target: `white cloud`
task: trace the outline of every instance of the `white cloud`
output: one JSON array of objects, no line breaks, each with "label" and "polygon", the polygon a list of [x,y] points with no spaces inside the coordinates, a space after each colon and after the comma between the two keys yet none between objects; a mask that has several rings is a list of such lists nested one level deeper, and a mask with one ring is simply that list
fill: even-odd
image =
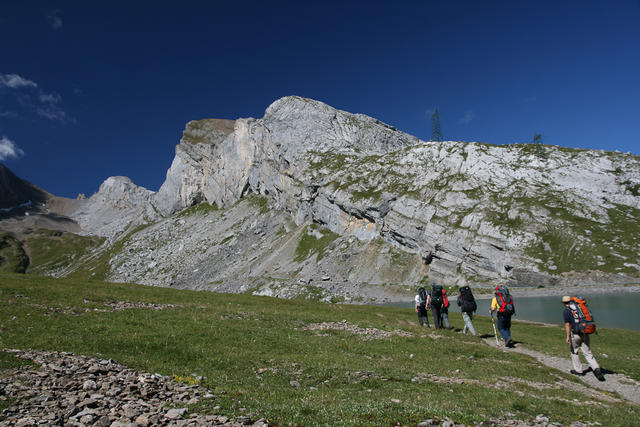
[{"label": "white cloud", "polygon": [[5,75],[0,74],[0,87],[8,87],[14,89],[25,87],[39,87],[36,83],[30,80],[24,78],[16,74],[3,74]]},{"label": "white cloud", "polygon": [[49,94],[43,93],[40,94],[39,99],[42,105],[36,107],[36,113],[41,116],[54,121],[59,121],[63,123],[75,122],[75,119],[67,115],[68,114],[57,105],[62,102],[62,97],[58,93],[54,92]]},{"label": "white cloud", "polygon": [[57,30],[62,28],[63,26],[63,22],[60,16],[59,15],[60,11],[58,10],[53,10],[47,17],[47,19],[52,29]]},{"label": "white cloud", "polygon": [[6,159],[11,157],[16,158],[24,155],[23,150],[16,146],[14,142],[4,136],[0,140],[0,161],[4,161]]},{"label": "white cloud", "polygon": [[77,121],[72,117],[71,117],[64,111],[53,104],[48,105],[40,106],[36,108],[36,113],[41,116],[53,121],[58,121],[64,123],[74,123]]},{"label": "white cloud", "polygon": [[62,100],[60,95],[54,92],[55,93],[47,94],[42,93],[39,98],[42,103],[47,103],[45,104],[53,105],[58,104]]},{"label": "white cloud", "polygon": [[[39,89],[38,84],[30,80],[24,78],[16,74],[0,74],[0,88],[5,87],[14,89],[27,88],[38,88],[33,91],[16,91],[16,101],[22,107],[41,116],[53,121],[58,121],[62,123],[74,123],[77,121],[70,116],[58,105],[62,103],[62,96],[55,92],[46,93]],[[5,117],[14,116],[9,112],[3,113],[0,111],[1,115]]]},{"label": "white cloud", "polygon": [[458,124],[467,125],[468,125],[473,121],[475,117],[475,113],[471,110],[465,112],[464,116],[457,121]]},{"label": "white cloud", "polygon": [[17,113],[11,111],[5,110],[0,109],[0,117],[7,117],[5,118],[16,117],[17,115]]}]

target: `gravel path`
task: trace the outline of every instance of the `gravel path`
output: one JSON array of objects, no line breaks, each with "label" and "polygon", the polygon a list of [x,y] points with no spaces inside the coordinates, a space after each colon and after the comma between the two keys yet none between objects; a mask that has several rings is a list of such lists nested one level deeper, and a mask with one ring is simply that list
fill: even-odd
[{"label": "gravel path", "polygon": [[[606,381],[601,382],[589,371],[585,376],[576,377],[591,389],[604,390],[610,392],[616,392],[625,399],[637,405],[640,405],[640,382],[634,380],[622,374],[614,373],[610,373],[603,368]],[[514,348],[506,349],[502,343],[496,346],[495,337],[484,339],[484,342],[493,347],[497,347],[509,352],[513,351],[531,356],[546,366],[568,373],[573,368],[569,353],[568,351],[566,357],[560,357],[552,356],[533,350],[527,348],[521,344],[517,344]]]}]

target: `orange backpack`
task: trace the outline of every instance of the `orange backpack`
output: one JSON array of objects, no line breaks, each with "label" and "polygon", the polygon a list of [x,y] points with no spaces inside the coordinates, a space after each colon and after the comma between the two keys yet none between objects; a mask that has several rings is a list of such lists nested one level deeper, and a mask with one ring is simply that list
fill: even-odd
[{"label": "orange backpack", "polygon": [[596,326],[594,318],[587,305],[585,297],[575,296],[570,299],[569,307],[573,315],[573,319],[574,321],[572,327],[573,331],[577,333],[590,334],[594,333],[596,330]]}]

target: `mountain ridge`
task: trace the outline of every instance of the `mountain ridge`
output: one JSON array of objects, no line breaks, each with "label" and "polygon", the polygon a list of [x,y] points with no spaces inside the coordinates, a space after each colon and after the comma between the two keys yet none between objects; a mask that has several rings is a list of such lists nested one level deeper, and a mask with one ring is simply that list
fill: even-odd
[{"label": "mountain ridge", "polygon": [[[605,280],[614,283],[637,280],[640,270],[638,228],[640,213],[640,157],[627,154],[528,144],[502,146],[480,143],[422,141],[370,117],[338,110],[320,102],[295,96],[278,99],[266,109],[264,117],[221,121],[210,119],[188,122],[165,181],[157,193],[144,189],[121,177],[108,179],[94,196],[79,202],[70,215],[85,231],[116,241],[138,226],[139,246],[145,236],[158,243],[163,237],[152,233],[152,224],[170,224],[177,213],[203,202],[243,218],[233,207],[251,193],[262,197],[277,218],[272,227],[292,221],[286,229],[296,233],[298,247],[310,235],[321,241],[329,232],[336,236],[327,248],[332,265],[321,265],[318,252],[311,252],[305,260],[280,262],[272,268],[289,271],[282,280],[307,284],[324,276],[335,286],[353,287],[405,282],[415,284],[423,277],[450,285],[480,284],[503,280],[517,286],[545,286],[569,282]],[[184,274],[179,286],[206,287],[231,291],[243,288],[236,275],[241,269],[243,281],[256,279],[248,253],[239,270],[229,265],[208,278]],[[365,266],[353,266],[337,248],[344,246],[379,254],[371,268],[383,269],[390,264],[385,255],[398,250],[407,263],[408,277],[397,264],[395,274],[364,274]],[[175,256],[169,255],[196,242],[183,234],[166,243],[166,259],[154,259],[154,267],[180,270]],[[139,261],[126,276],[145,283],[169,286],[174,281],[145,267]],[[214,235],[210,242],[224,252],[226,245]],[[256,227],[243,219],[239,234]],[[125,280],[124,272],[111,271],[114,279]],[[276,276],[275,271],[260,269],[260,276]],[[247,237],[246,245],[268,245]],[[200,227],[198,232],[205,235],[211,231]],[[253,210],[259,223],[260,210]],[[144,251],[154,250],[150,243]]]}]

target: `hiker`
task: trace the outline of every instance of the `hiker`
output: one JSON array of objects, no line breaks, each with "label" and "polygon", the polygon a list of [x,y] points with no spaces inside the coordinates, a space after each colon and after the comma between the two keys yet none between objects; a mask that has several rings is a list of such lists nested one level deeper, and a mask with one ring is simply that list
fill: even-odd
[{"label": "hiker", "polygon": [[448,309],[450,304],[445,289],[442,290],[443,302],[443,307],[441,311],[442,320],[441,323],[445,322],[444,323],[444,326],[448,329],[452,329],[448,318]]},{"label": "hiker", "polygon": [[459,289],[459,294],[457,298],[457,305],[460,307],[464,324],[463,330],[463,334],[466,334],[468,329],[473,336],[477,336],[472,322],[473,311],[474,313],[477,309],[477,303],[476,303],[471,290],[469,286],[464,286]]},{"label": "hiker", "polygon": [[605,381],[604,376],[590,349],[590,333],[595,332],[595,326],[589,314],[589,322],[584,323],[593,323],[592,328],[580,331],[580,324],[582,312],[577,312],[582,309],[578,303],[581,299],[586,307],[586,300],[568,296],[562,296],[562,302],[565,307],[563,313],[563,317],[566,334],[566,343],[570,345],[572,363],[574,369],[569,370],[573,375],[583,376],[585,373],[577,350],[581,350],[586,361],[599,381]]},{"label": "hiker", "polygon": [[434,321],[434,327],[438,329],[442,328],[442,311],[444,304],[442,289],[443,291],[442,286],[431,283],[430,285],[431,289],[428,291],[427,306],[431,308],[432,313]]},{"label": "hiker", "polygon": [[512,295],[510,295],[507,287],[503,285],[498,285],[495,289],[495,295],[491,302],[490,315],[493,322],[493,313],[497,310],[498,329],[505,343],[505,347],[513,347],[514,343],[511,337],[510,326],[511,328],[511,317],[515,312]]},{"label": "hiker", "polygon": [[431,328],[429,321],[427,308],[426,308],[428,296],[426,291],[424,287],[418,288],[418,293],[415,297],[415,310],[417,314],[419,323],[421,327],[426,323],[427,327]]}]

